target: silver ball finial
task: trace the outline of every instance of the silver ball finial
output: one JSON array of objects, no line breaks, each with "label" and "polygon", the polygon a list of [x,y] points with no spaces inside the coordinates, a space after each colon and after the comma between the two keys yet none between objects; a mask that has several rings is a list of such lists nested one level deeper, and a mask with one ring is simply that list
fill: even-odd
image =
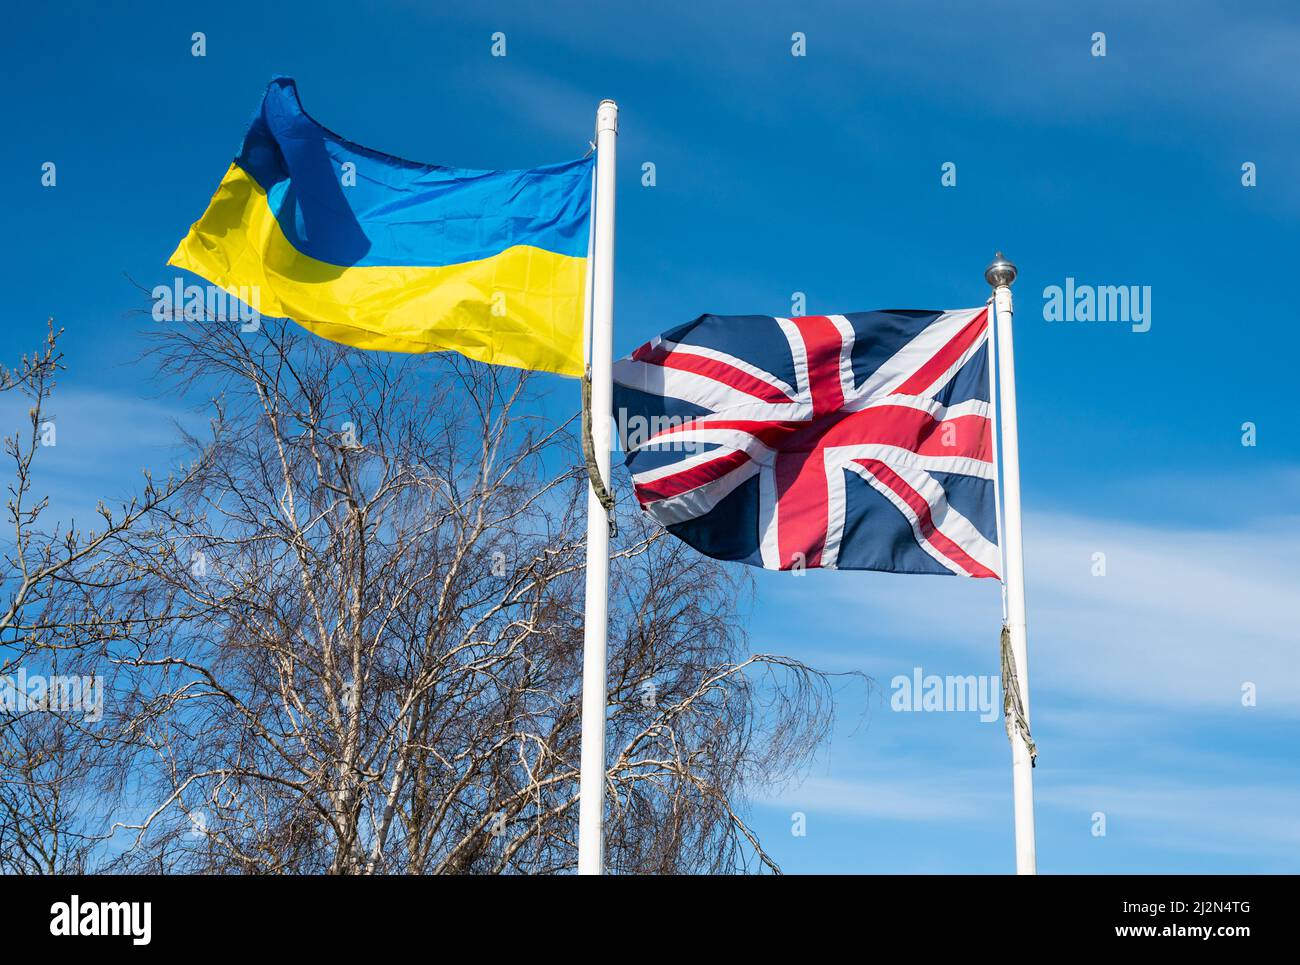
[{"label": "silver ball finial", "polygon": [[987,267],[985,271],[986,281],[993,287],[1010,286],[1017,277],[1017,270],[1015,265],[1007,259],[998,250],[994,259]]}]

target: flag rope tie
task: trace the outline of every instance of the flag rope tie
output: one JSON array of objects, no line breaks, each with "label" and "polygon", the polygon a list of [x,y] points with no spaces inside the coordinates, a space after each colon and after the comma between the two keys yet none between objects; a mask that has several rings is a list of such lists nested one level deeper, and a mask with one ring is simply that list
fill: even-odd
[{"label": "flag rope tie", "polygon": [[1015,730],[1019,730],[1028,750],[1031,760],[1031,766],[1036,766],[1037,748],[1031,735],[1029,725],[1025,716],[1014,656],[1011,645],[1009,627],[1004,624],[1001,631],[1001,674],[1004,699],[1004,714],[1009,742],[1014,742]]},{"label": "flag rope tie", "polygon": [[595,445],[592,430],[591,396],[592,390],[590,368],[581,380],[582,410],[582,419],[581,440],[585,464],[592,489],[601,505],[607,513],[609,533],[611,538],[617,537],[617,526],[614,512],[615,502],[614,496],[601,477],[596,458]]}]

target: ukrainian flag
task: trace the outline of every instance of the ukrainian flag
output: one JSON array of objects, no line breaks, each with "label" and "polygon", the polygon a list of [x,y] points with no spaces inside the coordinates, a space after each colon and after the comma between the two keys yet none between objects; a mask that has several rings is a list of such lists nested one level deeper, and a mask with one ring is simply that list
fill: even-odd
[{"label": "ukrainian flag", "polygon": [[252,292],[252,307],[263,315],[291,318],[320,336],[360,348],[417,353],[452,350],[479,361],[578,376],[583,375],[583,317],[593,159],[516,171],[472,171],[410,162],[356,145],[327,130],[304,112],[293,79],[276,77],[270,84],[242,145],[202,218],[194,225],[167,263],[192,271],[233,294]]}]

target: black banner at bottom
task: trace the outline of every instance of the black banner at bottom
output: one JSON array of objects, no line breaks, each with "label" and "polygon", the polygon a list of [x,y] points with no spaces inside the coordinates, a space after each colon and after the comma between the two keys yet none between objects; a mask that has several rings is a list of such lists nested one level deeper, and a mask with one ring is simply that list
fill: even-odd
[{"label": "black banner at bottom", "polygon": [[103,877],[0,878],[0,903],[7,925],[7,951],[36,947],[82,953],[102,950],[135,955],[236,951],[255,946],[258,953],[369,950],[398,941],[436,942],[442,932],[460,942],[472,934],[524,943],[591,930],[606,949],[621,944],[629,954],[653,951],[634,937],[650,926],[671,951],[675,927],[695,933],[716,930],[729,943],[751,939],[767,944],[779,930],[783,944],[812,947],[870,936],[873,947],[898,943],[915,951],[972,946],[981,934],[992,940],[1044,939],[1061,948],[1158,944],[1182,949],[1194,944],[1228,953],[1255,938],[1282,938],[1296,880],[1288,877],[974,877],[860,877],[757,879],[653,879],[369,878]]}]

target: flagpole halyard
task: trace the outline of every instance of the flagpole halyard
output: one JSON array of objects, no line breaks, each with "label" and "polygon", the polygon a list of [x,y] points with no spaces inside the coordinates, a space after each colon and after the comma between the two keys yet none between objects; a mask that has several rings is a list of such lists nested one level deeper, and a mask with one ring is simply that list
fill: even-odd
[{"label": "flagpole halyard", "polygon": [[[579,801],[579,874],[603,873],[603,817],[606,774],[605,727],[607,708],[607,634],[610,518],[594,487],[588,486],[588,498]],[[599,104],[596,127],[596,181],[592,226],[589,297],[590,327],[589,367],[591,388],[592,438],[596,467],[608,488],[610,479],[612,388],[612,333],[616,142],[618,106],[611,99]]]},{"label": "flagpole halyard", "polygon": [[[1017,276],[1016,267],[999,252],[985,271],[986,281],[993,287],[997,329],[995,342],[1000,406],[1001,460],[1000,487],[1003,503],[1004,571],[1002,575],[1006,606],[1006,625],[1009,635],[1014,671],[1010,677],[1016,687],[1026,729],[1029,721],[1028,671],[1018,434],[1012,324],[1013,316],[1011,285]],[[1015,721],[1008,727],[1012,748],[1016,862],[1017,874],[1036,874],[1036,852],[1033,806],[1032,768],[1033,762],[1027,736]]]}]

